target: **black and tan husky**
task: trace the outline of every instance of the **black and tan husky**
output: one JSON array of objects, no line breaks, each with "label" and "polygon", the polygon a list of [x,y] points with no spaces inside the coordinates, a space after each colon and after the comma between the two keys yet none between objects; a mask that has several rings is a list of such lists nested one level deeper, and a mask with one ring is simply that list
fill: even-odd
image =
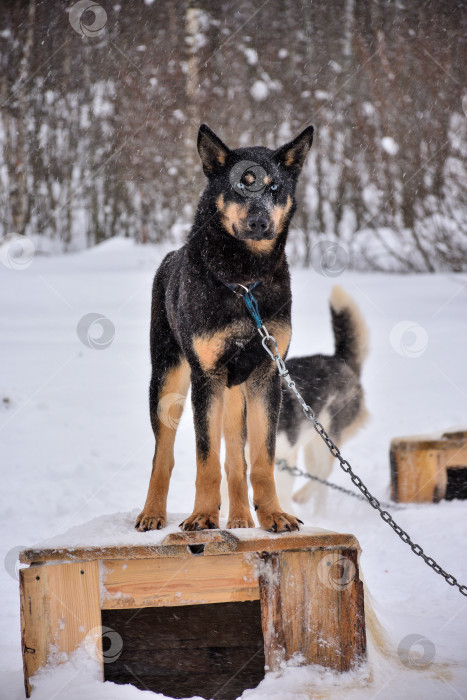
[{"label": "black and tan husky", "polygon": [[191,383],[196,442],[196,493],[193,513],[180,525],[185,530],[217,528],[219,523],[221,470],[219,458],[221,436],[224,431],[229,495],[228,527],[253,527],[248,498],[244,447],[248,435],[254,505],[260,525],[265,529],[280,532],[299,529],[299,521],[282,510],[276,494],[274,475],[276,433],[281,401],[281,384],[275,365],[261,346],[261,341],[239,291],[256,285],[254,292],[264,324],[277,340],[281,357],[286,356],[291,334],[291,290],[285,247],[289,225],[295,209],[295,189],[298,176],[312,144],[313,129],[310,125],[295,139],[276,150],[254,147],[231,150],[206,126],[201,125],[198,136],[198,150],[208,182],[199,202],[192,230],[185,246],[166,256],[156,274],[153,287],[150,339],[151,343],[152,376],[150,386],[150,416],[156,443],[146,504],[135,522],[139,531],[162,528],[166,523],[166,504],[170,478],[174,463],[173,450],[177,421],[163,420],[167,398],[185,396]]}]

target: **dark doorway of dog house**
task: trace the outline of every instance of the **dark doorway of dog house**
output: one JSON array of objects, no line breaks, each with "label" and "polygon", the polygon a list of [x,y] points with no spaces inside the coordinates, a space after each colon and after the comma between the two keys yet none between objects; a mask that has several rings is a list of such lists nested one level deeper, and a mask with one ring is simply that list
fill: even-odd
[{"label": "dark doorway of dog house", "polygon": [[260,601],[249,601],[181,606],[102,611],[104,670],[104,679],[120,684],[131,684],[139,688],[161,693],[178,699],[195,695],[214,700],[233,700],[241,695],[244,690],[256,687],[265,675],[264,645],[261,624]]},{"label": "dark doorway of dog house", "polygon": [[463,467],[451,467],[447,469],[447,483],[445,495],[445,500],[452,500],[456,499],[465,500],[467,499],[467,468]]}]

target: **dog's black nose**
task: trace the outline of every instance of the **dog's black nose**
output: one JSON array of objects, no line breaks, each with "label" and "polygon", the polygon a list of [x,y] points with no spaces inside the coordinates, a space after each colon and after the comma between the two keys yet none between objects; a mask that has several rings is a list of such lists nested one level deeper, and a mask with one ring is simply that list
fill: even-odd
[{"label": "dog's black nose", "polygon": [[267,217],[263,215],[252,216],[248,217],[247,222],[249,228],[252,233],[262,235],[267,229],[269,225],[269,221]]}]

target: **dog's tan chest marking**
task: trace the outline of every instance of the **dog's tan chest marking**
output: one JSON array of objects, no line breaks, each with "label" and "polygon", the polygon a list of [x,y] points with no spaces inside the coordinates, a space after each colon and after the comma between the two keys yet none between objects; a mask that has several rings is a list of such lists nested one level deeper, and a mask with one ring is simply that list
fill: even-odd
[{"label": "dog's tan chest marking", "polygon": [[198,336],[193,339],[193,347],[203,370],[209,371],[214,369],[218,360],[224,351],[227,339],[229,335],[229,329],[224,329],[210,336]]},{"label": "dog's tan chest marking", "polygon": [[[269,333],[275,337],[277,343],[280,356],[284,357],[286,353],[290,343],[291,335],[291,326],[286,323],[274,322],[274,321],[267,325]],[[274,367],[275,370],[275,364]]]},{"label": "dog's tan chest marking", "polygon": [[[255,335],[253,323],[247,320],[237,322],[229,325],[221,330],[209,335],[200,335],[193,338],[192,344],[201,366],[204,371],[213,371],[216,367],[217,363],[224,353],[229,343],[233,343],[234,347],[243,349],[246,345]],[[268,326],[268,330],[273,334],[277,341],[280,354],[283,358],[289,345],[291,336],[291,328],[288,324],[272,321]]]},{"label": "dog's tan chest marking", "polygon": [[240,321],[229,325],[221,330],[209,335],[205,335],[195,336],[193,340],[193,348],[204,371],[211,371],[215,368],[218,361],[223,354],[229,342],[241,343],[235,347],[240,347],[248,341],[254,334],[253,328],[249,327],[246,322]]}]

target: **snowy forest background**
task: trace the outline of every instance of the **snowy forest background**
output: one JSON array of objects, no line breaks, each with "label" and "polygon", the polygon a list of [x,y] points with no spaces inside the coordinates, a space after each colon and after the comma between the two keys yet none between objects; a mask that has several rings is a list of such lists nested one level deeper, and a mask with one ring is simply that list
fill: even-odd
[{"label": "snowy forest background", "polygon": [[[225,0],[101,0],[96,13],[81,4],[56,0],[1,0],[0,17],[0,235],[23,234],[32,238],[38,251],[77,250],[120,234],[141,241],[182,243],[204,182],[195,146],[198,124],[205,121],[232,147],[250,144],[279,145],[311,122],[316,128],[315,143],[303,174],[289,248],[292,262],[313,266],[329,244],[342,265],[356,269],[423,271],[467,269],[466,165],[467,105],[466,55],[467,3],[417,0],[359,2],[355,0],[319,1],[276,0],[236,2]],[[81,32],[72,27],[71,12],[79,16]]]}]

